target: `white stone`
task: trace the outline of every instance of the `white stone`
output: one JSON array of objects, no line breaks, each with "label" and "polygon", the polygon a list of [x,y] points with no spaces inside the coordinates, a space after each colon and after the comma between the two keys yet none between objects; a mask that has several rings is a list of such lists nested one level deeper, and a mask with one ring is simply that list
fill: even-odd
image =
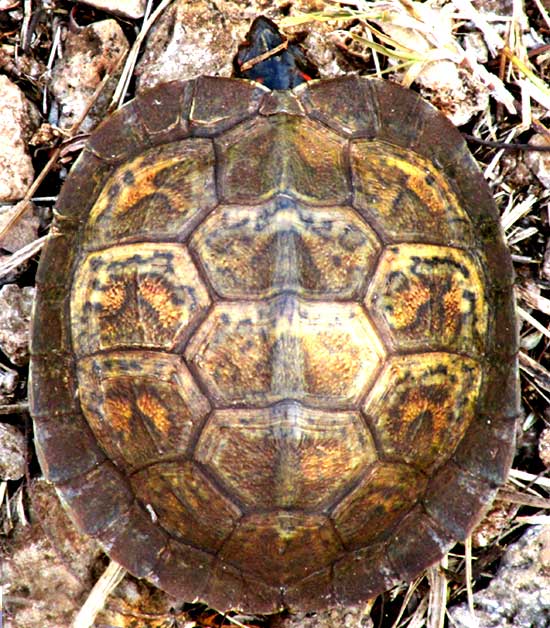
[{"label": "white stone", "polygon": [[[0,349],[14,365],[21,366],[27,363],[29,355],[28,350],[31,310],[35,292],[35,287],[28,287],[20,288],[14,284],[7,284],[0,289]],[[42,333],[48,333],[48,330],[42,330]]]},{"label": "white stone", "polygon": [[541,134],[537,134],[531,138],[529,143],[534,146],[546,147],[546,151],[530,151],[525,153],[525,161],[531,170],[546,189],[550,189],[550,151],[547,150],[550,146],[550,142]]},{"label": "white stone", "polygon": [[80,131],[91,131],[103,116],[114,90],[117,78],[122,70],[122,58],[130,46],[121,28],[115,20],[109,19],[90,24],[76,32],[69,32],[64,43],[63,58],[56,62],[52,75],[51,90],[60,108],[58,126],[63,129],[69,129],[78,122],[89,106],[95,91],[107,72],[111,74],[109,84],[104,88],[80,127]]},{"label": "white stone", "polygon": [[24,196],[33,180],[34,176],[34,171],[31,159],[26,149],[26,143],[36,126],[37,114],[33,107],[26,99],[21,90],[4,75],[0,75],[0,202],[19,200]]}]

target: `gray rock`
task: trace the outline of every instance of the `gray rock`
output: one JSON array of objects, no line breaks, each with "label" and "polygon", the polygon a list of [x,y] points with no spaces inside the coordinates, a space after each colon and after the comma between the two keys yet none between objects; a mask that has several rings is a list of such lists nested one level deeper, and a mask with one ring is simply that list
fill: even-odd
[{"label": "gray rock", "polygon": [[28,346],[31,310],[35,292],[35,288],[31,287],[20,288],[13,284],[7,284],[0,289],[0,348],[13,364],[20,366],[28,363]]},{"label": "gray rock", "polygon": [[0,404],[7,404],[11,402],[18,383],[18,376],[17,372],[2,365],[0,365]]},{"label": "gray rock", "polygon": [[11,217],[20,211],[23,204],[25,205],[25,209],[21,218],[6,234],[0,241],[1,247],[10,252],[14,252],[30,243],[37,238],[37,233],[39,225],[38,217],[34,215],[32,202],[28,201],[22,201],[14,205],[0,206],[0,230],[10,221]]},{"label": "gray rock", "polygon": [[0,74],[0,202],[7,202],[22,199],[35,176],[30,156],[26,149],[26,144],[33,132],[37,128],[39,116],[35,107],[26,99],[21,90],[4,75]]},{"label": "gray rock", "polygon": [[60,108],[58,126],[63,129],[68,129],[79,121],[91,102],[95,91],[107,72],[111,75],[111,79],[105,87],[80,126],[81,131],[91,131],[104,115],[115,88],[117,79],[123,67],[122,58],[130,46],[121,28],[115,20],[105,20],[91,24],[75,32],[69,32],[65,40],[64,57],[55,64],[52,75],[51,90]]},{"label": "gray rock", "polygon": [[[138,91],[142,91],[159,83],[177,79],[189,79],[203,75],[213,75],[230,76],[232,72],[232,59],[249,26],[249,22],[242,11],[228,8],[227,12],[216,3],[199,0],[191,3],[186,0],[176,0],[161,16],[149,35],[143,55],[136,69],[138,79]],[[223,28],[219,27],[223,18]]]},{"label": "gray rock", "polygon": [[2,563],[5,600],[3,609],[13,628],[58,628],[69,627],[92,585],[89,573],[91,561],[100,551],[94,541],[79,534],[64,512],[52,486],[43,480],[33,480],[29,488],[31,498],[30,525],[15,525],[8,545],[2,557]]},{"label": "gray rock", "polygon": [[488,587],[474,595],[475,611],[475,618],[471,617],[466,604],[449,610],[454,624],[457,628],[548,628],[550,624],[550,525],[534,527],[528,530],[520,540],[509,547],[504,556],[497,574]]},{"label": "gray rock", "polygon": [[25,474],[25,459],[26,447],[24,435],[15,427],[8,424],[0,423],[0,480],[19,480]]}]

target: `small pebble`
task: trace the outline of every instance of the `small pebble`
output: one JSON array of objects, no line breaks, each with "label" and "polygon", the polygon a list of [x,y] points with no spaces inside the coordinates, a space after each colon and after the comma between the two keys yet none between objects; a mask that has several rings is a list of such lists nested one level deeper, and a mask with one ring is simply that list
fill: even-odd
[{"label": "small pebble", "polygon": [[38,115],[34,106],[29,103],[20,89],[5,76],[0,73],[0,202],[16,201],[21,199],[27,191],[34,178],[34,171],[30,156],[26,148],[26,143],[38,125]]},{"label": "small pebble", "polygon": [[19,480],[25,474],[25,459],[26,447],[24,435],[15,427],[9,424],[0,423],[0,480]]},{"label": "small pebble", "polygon": [[19,288],[16,284],[7,284],[0,289],[0,348],[14,365],[21,366],[28,362],[29,355],[28,350],[31,310],[36,288],[30,287]]},{"label": "small pebble", "polygon": [[[546,152],[528,151],[525,156],[525,160],[533,173],[539,180],[546,189],[550,189],[550,152]],[[531,138],[530,145],[550,147],[550,140],[539,133]]]}]

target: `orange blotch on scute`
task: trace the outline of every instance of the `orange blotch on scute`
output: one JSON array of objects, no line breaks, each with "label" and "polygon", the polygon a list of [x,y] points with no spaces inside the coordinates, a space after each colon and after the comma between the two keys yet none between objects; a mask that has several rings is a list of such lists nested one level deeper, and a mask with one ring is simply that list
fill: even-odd
[{"label": "orange blotch on scute", "polygon": [[409,435],[414,438],[414,432],[420,425],[421,420],[429,416],[435,438],[445,428],[448,422],[448,415],[450,410],[449,403],[453,401],[446,396],[446,389],[444,385],[437,387],[430,387],[429,392],[430,396],[424,393],[421,388],[414,388],[407,392],[402,408],[402,414],[401,418],[403,426],[408,426]]},{"label": "orange blotch on scute", "polygon": [[139,282],[138,288],[139,296],[143,298],[154,310],[158,317],[158,322],[165,328],[170,328],[176,325],[180,317],[180,310],[174,306],[172,299],[172,293],[163,285],[161,281],[151,278],[146,278]]},{"label": "orange blotch on scute", "polygon": [[111,314],[114,310],[118,310],[125,303],[126,297],[126,285],[122,282],[112,282],[105,291],[102,304],[104,310],[108,310]]},{"label": "orange blotch on scute", "polygon": [[167,409],[158,398],[146,392],[142,392],[137,399],[137,408],[152,421],[159,432],[168,433],[171,425],[169,418],[169,413]]},{"label": "orange blotch on scute", "polygon": [[463,293],[462,290],[455,280],[453,280],[450,289],[443,295],[443,304],[446,327],[450,333],[456,332],[459,326],[461,317],[461,305]]},{"label": "orange blotch on scute", "polygon": [[124,399],[120,397],[106,397],[104,404],[104,409],[105,415],[109,417],[109,421],[113,426],[115,430],[121,434],[129,435],[130,424],[133,412],[132,403],[131,399]]},{"label": "orange blotch on scute", "polygon": [[430,302],[431,295],[429,287],[418,281],[411,283],[411,287],[407,290],[401,293],[396,301],[393,309],[394,325],[396,329],[401,329],[407,327],[413,323],[419,315],[420,308]]}]

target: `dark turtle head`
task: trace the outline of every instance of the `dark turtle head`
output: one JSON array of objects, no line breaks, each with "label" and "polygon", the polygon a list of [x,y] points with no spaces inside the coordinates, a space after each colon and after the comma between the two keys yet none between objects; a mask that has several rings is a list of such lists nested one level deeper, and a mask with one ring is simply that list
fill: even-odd
[{"label": "dark turtle head", "polygon": [[307,58],[299,45],[290,42],[283,37],[275,23],[264,16],[260,16],[254,20],[245,41],[241,44],[234,60],[235,76],[254,80],[273,90],[279,90],[290,89],[308,80],[318,77],[318,70]]}]

